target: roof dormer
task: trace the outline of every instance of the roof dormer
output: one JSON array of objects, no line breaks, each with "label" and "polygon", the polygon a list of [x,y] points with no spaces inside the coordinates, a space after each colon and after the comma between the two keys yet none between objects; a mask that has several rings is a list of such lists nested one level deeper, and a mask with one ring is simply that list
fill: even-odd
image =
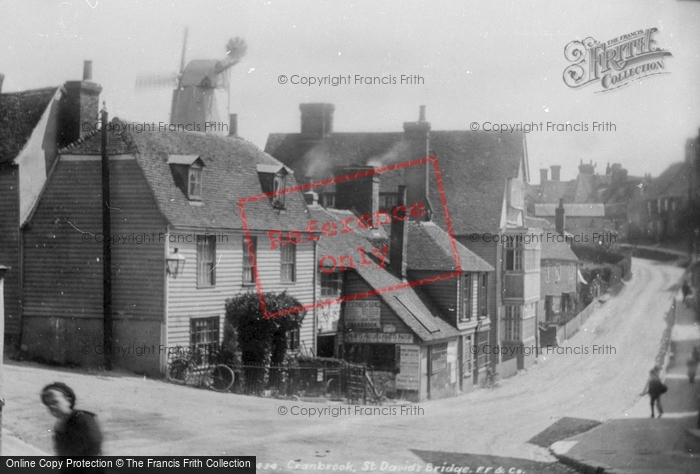
[{"label": "roof dormer", "polygon": [[284,209],[285,205],[285,198],[286,194],[275,194],[285,189],[287,182],[287,176],[293,174],[292,170],[281,164],[258,164],[257,169],[263,193],[272,193],[270,197],[270,201],[273,207],[277,209]]},{"label": "roof dormer", "polygon": [[168,155],[168,163],[172,170],[176,185],[183,191],[188,200],[193,201],[201,201],[203,190],[203,181],[202,176],[203,172],[204,162],[199,155]]}]

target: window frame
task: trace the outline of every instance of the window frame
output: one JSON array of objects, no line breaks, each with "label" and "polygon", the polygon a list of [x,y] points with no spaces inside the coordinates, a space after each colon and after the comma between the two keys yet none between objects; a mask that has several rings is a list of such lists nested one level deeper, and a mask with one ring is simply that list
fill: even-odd
[{"label": "window frame", "polygon": [[[197,362],[200,363],[209,363],[209,357],[214,356],[219,345],[221,336],[220,316],[204,317],[190,318],[190,346]],[[216,337],[204,337],[212,340],[198,340],[200,336],[206,336],[214,333]],[[204,326],[204,330],[200,330],[197,326]]]},{"label": "window frame", "polygon": [[[254,260],[256,259],[257,251],[257,236],[250,236],[253,249],[253,258],[252,260],[246,236],[243,236],[243,247],[242,270],[242,284],[245,286],[256,284],[256,266]],[[249,271],[250,277],[246,278]]]},{"label": "window frame", "polygon": [[[187,173],[187,195],[189,200],[202,200],[203,178],[203,168],[198,165],[194,164],[189,166]],[[193,192],[193,184],[196,190],[198,187],[198,192]]]},{"label": "window frame", "polygon": [[[197,280],[196,284],[197,288],[208,288],[216,286],[216,235],[201,234],[196,236],[197,273]],[[211,259],[205,259],[210,253]]]},{"label": "window frame", "polygon": [[[523,234],[507,234],[505,249],[506,254],[504,259],[505,271],[510,272],[523,272],[524,270],[523,266],[524,262],[523,247]],[[513,239],[507,238],[511,236],[514,237]]]},{"label": "window frame", "polygon": [[298,352],[301,350],[300,329],[301,328],[297,328],[286,331],[285,337],[286,339],[286,346],[288,351],[293,352]]},{"label": "window frame", "polygon": [[[296,283],[296,274],[297,260],[296,245],[282,245],[280,248],[280,281],[283,283]],[[285,269],[290,269],[286,273]]]},{"label": "window frame", "polygon": [[[331,272],[333,273],[320,272],[320,297],[329,297],[328,299],[336,298],[340,297],[342,293],[343,281],[343,276],[342,272]],[[332,282],[335,283],[336,288],[333,293],[329,293],[330,285],[325,285]]]},{"label": "window frame", "polygon": [[519,305],[506,305],[504,312],[504,341],[522,341],[522,307]]},{"label": "window frame", "polygon": [[472,314],[473,296],[473,282],[472,275],[469,273],[463,275],[463,280],[462,303],[463,310],[461,316],[460,321],[465,322],[471,321]]},{"label": "window frame", "polygon": [[489,281],[488,273],[482,273],[478,275],[477,286],[477,319],[480,320],[489,318],[488,297],[488,293]]},{"label": "window frame", "polygon": [[[280,191],[285,189],[286,185],[286,173],[279,172],[274,175],[272,185],[273,193],[276,193]],[[286,194],[273,194],[272,199],[272,204],[274,208],[279,209],[283,209],[285,206],[285,200]]]}]

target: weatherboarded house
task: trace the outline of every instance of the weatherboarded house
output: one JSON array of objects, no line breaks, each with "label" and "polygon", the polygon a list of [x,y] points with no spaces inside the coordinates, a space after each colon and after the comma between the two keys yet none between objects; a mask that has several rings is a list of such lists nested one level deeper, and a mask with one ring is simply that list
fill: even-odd
[{"label": "weatherboarded house", "polygon": [[[272,134],[267,138],[266,151],[294,170],[300,180],[317,180],[333,177],[338,166],[384,166],[432,156],[436,156],[441,172],[441,182],[456,240],[496,269],[493,280],[488,283],[488,318],[478,327],[477,340],[488,340],[490,362],[501,365],[498,370],[503,377],[531,364],[536,356],[532,353],[526,356],[515,348],[536,344],[537,304],[540,298],[540,239],[522,237],[531,233],[524,223],[526,186],[529,180],[527,149],[523,133],[504,134],[466,131],[433,131],[422,113],[418,121],[404,123],[404,133],[336,133],[332,128],[334,107],[329,104],[301,104],[301,133]],[[407,185],[408,203],[421,202],[431,209],[431,220],[445,231],[448,227],[443,211],[442,199],[433,167],[427,164],[382,174],[379,186],[379,208],[389,208],[396,202],[397,185]],[[321,189],[321,203],[333,208],[338,197],[334,187]],[[500,346],[513,347],[504,355],[498,354]]]},{"label": "weatherboarded house", "polygon": [[98,100],[101,87],[97,84],[90,82],[90,67],[86,67],[83,81],[69,81],[62,86],[0,94],[0,217],[0,264],[12,267],[5,277],[5,339],[11,349],[18,348],[21,333],[23,268],[21,228],[26,222],[40,195],[50,171],[55,163],[59,147],[76,140],[88,133],[97,120]]},{"label": "weatherboarded house", "polygon": [[[225,300],[243,292],[257,291],[256,282],[263,291],[289,292],[303,304],[314,303],[314,242],[297,244],[290,253],[263,244],[269,230],[287,231],[306,227],[306,206],[299,192],[255,201],[244,205],[253,242],[254,260],[244,239],[244,225],[238,204],[240,199],[295,185],[294,179],[281,164],[242,139],[184,132],[123,132],[126,123],[114,121],[115,129],[108,137],[110,172],[112,255],[112,310],[114,337],[114,365],[151,375],[164,372],[169,349],[220,341],[223,334]],[[98,132],[62,150],[25,234],[26,260],[23,332],[23,343],[31,355],[57,362],[100,366],[107,348],[103,347],[102,231],[101,196],[101,138]],[[315,340],[313,314],[308,314],[299,333],[290,337],[299,350],[314,350]],[[166,272],[166,258],[185,257],[184,270],[177,274]]]}]

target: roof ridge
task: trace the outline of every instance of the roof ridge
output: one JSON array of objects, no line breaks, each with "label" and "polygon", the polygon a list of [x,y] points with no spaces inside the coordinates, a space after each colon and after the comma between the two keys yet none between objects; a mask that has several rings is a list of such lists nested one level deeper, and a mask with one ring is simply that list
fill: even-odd
[{"label": "roof ridge", "polygon": [[35,89],[31,89],[22,91],[8,92],[4,92],[0,93],[1,96],[19,95],[23,95],[36,94],[45,93],[49,91],[55,91],[62,87],[64,87],[61,85],[57,86],[49,86],[41,88]]},{"label": "roof ridge", "polygon": [[93,129],[92,131],[75,141],[69,144],[64,147],[57,150],[57,153],[61,154],[71,149],[76,147],[91,138],[102,130],[98,129]]}]

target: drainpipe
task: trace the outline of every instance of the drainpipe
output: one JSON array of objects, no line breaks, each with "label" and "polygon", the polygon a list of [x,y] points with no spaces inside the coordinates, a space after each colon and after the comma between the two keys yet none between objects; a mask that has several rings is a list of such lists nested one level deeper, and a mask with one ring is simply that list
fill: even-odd
[{"label": "drainpipe", "polygon": [[110,349],[104,351],[104,362],[107,370],[112,370],[113,366],[112,354],[113,340],[112,299],[111,272],[111,221],[110,198],[110,184],[108,146],[108,131],[107,133],[108,116],[107,111],[103,108],[101,115],[101,147],[102,151],[101,155],[102,189],[102,222],[103,244],[103,325],[104,347]]},{"label": "drainpipe", "polygon": [[4,277],[7,270],[11,268],[0,264],[0,452],[2,452],[1,438],[2,428],[2,410],[5,403],[2,390],[3,386],[3,379],[2,374],[3,362],[4,340],[4,325],[5,321],[4,304]]}]

